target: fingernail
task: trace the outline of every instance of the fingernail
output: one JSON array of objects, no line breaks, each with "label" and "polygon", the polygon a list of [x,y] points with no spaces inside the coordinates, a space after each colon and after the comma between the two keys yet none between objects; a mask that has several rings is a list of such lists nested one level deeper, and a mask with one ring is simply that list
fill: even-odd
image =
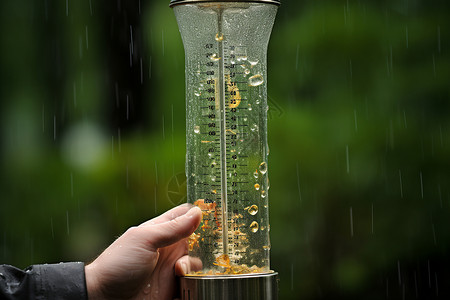
[{"label": "fingernail", "polygon": [[181,263],[181,267],[183,274],[184,275],[188,273],[187,267],[186,263]]}]

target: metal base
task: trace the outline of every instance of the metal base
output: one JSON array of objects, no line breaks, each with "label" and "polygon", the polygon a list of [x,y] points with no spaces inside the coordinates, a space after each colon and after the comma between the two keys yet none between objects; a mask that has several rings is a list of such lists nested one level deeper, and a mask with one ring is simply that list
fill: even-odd
[{"label": "metal base", "polygon": [[180,279],[181,287],[181,299],[184,300],[278,300],[278,273],[274,272],[272,273],[236,275],[212,276],[185,276]]}]

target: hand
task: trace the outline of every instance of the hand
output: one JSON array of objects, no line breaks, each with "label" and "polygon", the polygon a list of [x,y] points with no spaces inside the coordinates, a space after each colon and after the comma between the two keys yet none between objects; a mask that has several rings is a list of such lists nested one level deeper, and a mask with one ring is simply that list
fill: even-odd
[{"label": "hand", "polygon": [[194,206],[185,204],[174,208],[159,216],[136,227],[132,227],[114,242],[96,259],[90,264],[85,267],[86,281],[89,299],[174,299],[176,290],[176,275],[181,276],[193,270],[201,270],[201,261],[187,257],[187,247],[186,238],[195,231],[201,220],[201,210]]}]

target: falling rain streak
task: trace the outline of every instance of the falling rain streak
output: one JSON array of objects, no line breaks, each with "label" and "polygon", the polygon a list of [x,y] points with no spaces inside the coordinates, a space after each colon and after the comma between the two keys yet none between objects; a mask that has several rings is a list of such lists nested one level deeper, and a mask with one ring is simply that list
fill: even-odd
[{"label": "falling rain streak", "polygon": [[402,175],[401,170],[399,170],[399,176],[400,192],[401,198],[403,198],[403,190]]},{"label": "falling rain streak", "polygon": [[347,144],[346,149],[346,170],[348,174],[350,171],[349,155],[349,147]]},{"label": "falling rain streak", "polygon": [[302,201],[302,195],[300,185],[299,167],[298,163],[298,161],[296,165],[297,177],[297,182],[298,190],[300,204]]},{"label": "falling rain streak", "polygon": [[352,238],[354,234],[353,227],[353,214],[352,205],[350,208],[350,230],[351,236]]}]

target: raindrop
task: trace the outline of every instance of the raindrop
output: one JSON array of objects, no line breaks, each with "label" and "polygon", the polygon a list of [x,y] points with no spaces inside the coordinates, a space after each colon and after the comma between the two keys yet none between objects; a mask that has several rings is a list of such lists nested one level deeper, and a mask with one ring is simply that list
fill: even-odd
[{"label": "raindrop", "polygon": [[53,122],[54,127],[53,129],[53,133],[54,139],[56,142],[56,115],[54,115]]},{"label": "raindrop", "polygon": [[66,211],[66,231],[68,236],[70,234],[69,221],[69,213],[70,212]]},{"label": "raindrop", "polygon": [[145,294],[149,294],[151,290],[151,285],[149,282],[144,289],[143,293]]},{"label": "raindrop", "polygon": [[253,61],[249,60],[247,61],[249,62],[251,67],[253,67],[259,63],[259,59],[258,61],[257,59]]},{"label": "raindrop", "polygon": [[353,227],[353,216],[352,207],[350,207],[350,227],[351,237],[353,237],[353,232],[354,234]]},{"label": "raindrop", "polygon": [[252,76],[251,76],[248,81],[249,86],[257,86],[261,85],[264,81],[263,76],[259,74],[257,74]]},{"label": "raindrop", "polygon": [[200,132],[200,127],[201,126],[197,125],[195,126],[194,127],[194,133],[199,134]]},{"label": "raindrop", "polygon": [[213,61],[218,61],[222,58],[220,57],[216,54],[214,54],[210,56],[210,59]]},{"label": "raindrop", "polygon": [[262,190],[261,193],[261,197],[264,198],[268,195],[267,194],[265,190]]},{"label": "raindrop", "polygon": [[74,183],[73,178],[73,174],[71,171],[70,175],[71,187],[71,198],[75,197],[74,196]]},{"label": "raindrop", "polygon": [[249,69],[245,69],[244,72],[244,77],[249,74],[250,74],[250,70]]},{"label": "raindrop", "polygon": [[256,169],[255,172],[254,171],[253,175],[256,180],[258,177],[258,172]]},{"label": "raindrop", "polygon": [[419,173],[420,177],[420,181],[421,193],[421,197],[422,199],[424,198],[424,194],[423,179],[422,172]]},{"label": "raindrop", "polygon": [[224,36],[223,33],[217,33],[215,36],[215,40],[219,42],[222,42],[224,40]]},{"label": "raindrop", "polygon": [[300,185],[299,167],[298,163],[298,161],[296,165],[297,169],[297,182],[299,197],[300,202],[302,202],[302,195]]},{"label": "raindrop", "polygon": [[134,49],[133,34],[132,25],[130,25],[130,39],[131,53],[134,54]]},{"label": "raindrop", "polygon": [[200,91],[196,91],[195,90],[194,95],[198,97],[201,96],[201,92]]},{"label": "raindrop", "polygon": [[88,36],[88,27],[86,24],[85,29],[85,38],[86,46],[86,50],[88,50],[89,46],[88,39],[89,41]]},{"label": "raindrop", "polygon": [[253,124],[250,129],[251,129],[252,132],[254,132],[258,130],[258,125],[257,124]]},{"label": "raindrop", "polygon": [[141,86],[143,83],[143,61],[141,56],[140,61],[140,72]]},{"label": "raindrop", "polygon": [[74,107],[77,107],[77,94],[76,87],[76,83],[74,80],[73,85],[73,97]]},{"label": "raindrop", "polygon": [[250,225],[250,227],[249,225],[251,231],[254,233],[256,233],[258,231],[259,227],[258,223],[255,221],[253,221]]},{"label": "raindrop", "polygon": [[126,99],[126,120],[129,120],[129,97],[127,94]]},{"label": "raindrop", "polygon": [[250,206],[245,208],[245,210],[247,210],[250,215],[256,215],[258,212],[258,206],[256,205],[252,205]]},{"label": "raindrop", "polygon": [[254,186],[256,190],[259,190],[260,189],[260,185],[259,184],[255,184]]},{"label": "raindrop", "polygon": [[265,173],[266,175],[267,170],[267,166],[266,162],[262,162],[259,166],[259,172],[264,175]]},{"label": "raindrop", "polygon": [[409,46],[409,39],[408,32],[408,28],[406,25],[405,29],[406,28],[405,32],[406,34],[406,47],[408,50]]},{"label": "raindrop", "polygon": [[347,144],[346,146],[346,170],[348,174],[350,170],[349,161],[349,148]]},{"label": "raindrop", "polygon": [[240,61],[247,61],[247,59],[248,59],[246,55],[240,55],[242,56],[238,56],[237,60]]},{"label": "raindrop", "polygon": [[438,26],[437,29],[438,45],[438,53],[441,53],[441,39],[440,26]]}]

